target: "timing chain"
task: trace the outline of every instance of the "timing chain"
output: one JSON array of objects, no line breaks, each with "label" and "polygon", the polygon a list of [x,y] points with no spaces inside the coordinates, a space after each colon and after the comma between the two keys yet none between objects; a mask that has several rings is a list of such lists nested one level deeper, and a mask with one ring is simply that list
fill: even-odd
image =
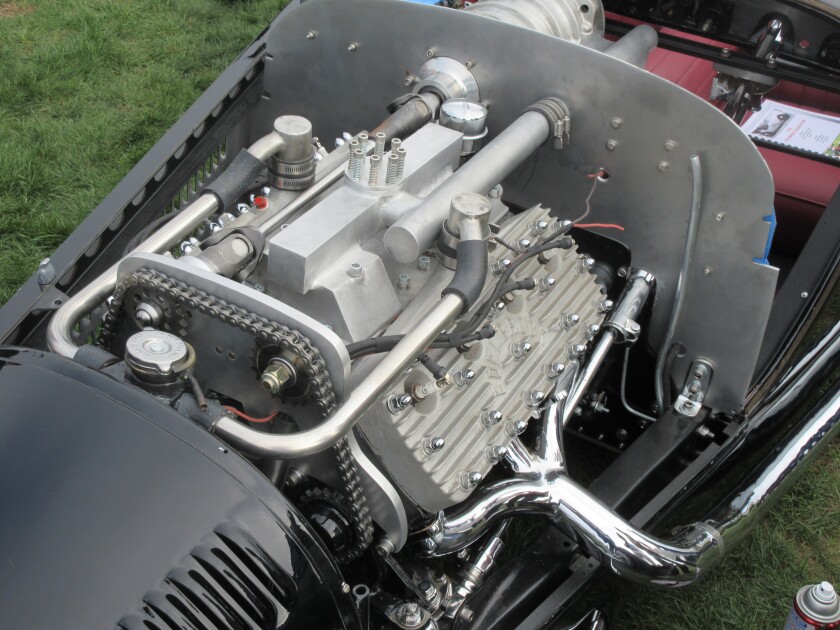
[{"label": "timing chain", "polygon": [[[112,297],[107,301],[107,310],[97,342],[98,346],[108,349],[113,341],[119,324],[124,314],[123,304],[130,290],[135,288],[159,295],[174,305],[193,310],[249,333],[256,339],[288,350],[301,358],[303,371],[309,378],[308,396],[317,404],[321,417],[328,418],[337,406],[331,380],[323,358],[307,337],[290,328],[249,312],[237,306],[198,290],[155,270],[141,269],[122,279],[116,286]],[[354,545],[339,557],[339,561],[348,562],[361,556],[370,544],[373,536],[372,521],[354,457],[351,451],[348,438],[344,437],[333,445],[339,477],[353,522],[355,537]]]}]

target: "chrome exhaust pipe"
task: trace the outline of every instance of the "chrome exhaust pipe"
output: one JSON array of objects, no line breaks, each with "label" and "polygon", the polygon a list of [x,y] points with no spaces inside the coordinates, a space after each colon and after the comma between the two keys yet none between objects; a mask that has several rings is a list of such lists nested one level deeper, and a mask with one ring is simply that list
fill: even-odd
[{"label": "chrome exhaust pipe", "polygon": [[[808,414],[796,431],[783,441],[753,475],[747,477],[725,501],[705,519],[676,530],[671,539],[656,538],[632,525],[571,479],[565,469],[560,435],[563,407],[562,385],[558,384],[551,403],[544,414],[539,453],[532,451],[516,440],[509,452],[508,460],[516,476],[478,489],[471,499],[451,512],[439,514],[438,519],[424,531],[422,543],[428,553],[435,555],[447,554],[464,548],[499,521],[517,514],[540,514],[571,528],[591,555],[617,575],[642,584],[670,587],[689,586],[720,562],[725,552],[744,538],[763,514],[840,431],[840,385],[835,385],[828,395]],[[796,393],[804,384],[799,378],[788,381],[788,391]],[[836,337],[825,352],[836,352],[839,341]]]}]

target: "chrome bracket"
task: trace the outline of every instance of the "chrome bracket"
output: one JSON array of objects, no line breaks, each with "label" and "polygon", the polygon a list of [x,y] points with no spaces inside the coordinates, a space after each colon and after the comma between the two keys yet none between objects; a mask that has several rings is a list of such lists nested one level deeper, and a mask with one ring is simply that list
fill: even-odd
[{"label": "chrome bracket", "polygon": [[683,388],[674,405],[675,412],[685,417],[694,418],[699,414],[703,401],[708,390],[713,371],[712,365],[706,360],[700,359],[693,362],[690,368]]}]

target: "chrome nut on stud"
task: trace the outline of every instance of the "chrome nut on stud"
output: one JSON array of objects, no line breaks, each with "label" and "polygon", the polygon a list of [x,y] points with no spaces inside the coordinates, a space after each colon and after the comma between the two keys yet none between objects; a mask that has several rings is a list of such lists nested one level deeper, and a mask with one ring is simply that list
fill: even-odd
[{"label": "chrome nut on stud", "polygon": [[462,471],[459,476],[461,487],[466,490],[470,490],[480,483],[483,477],[481,473],[477,471]]},{"label": "chrome nut on stud", "polygon": [[595,263],[595,259],[588,257],[583,257],[578,260],[576,266],[576,270],[580,273],[584,273],[590,271],[593,267]]},{"label": "chrome nut on stud", "polygon": [[387,404],[388,410],[393,414],[399,414],[412,406],[414,401],[412,397],[408,394],[402,394],[400,395],[396,395],[389,397]]},{"label": "chrome nut on stud", "polygon": [[600,330],[600,326],[597,324],[590,324],[586,329],[583,335],[587,340],[591,340],[597,335]]},{"label": "chrome nut on stud", "polygon": [[532,408],[537,407],[542,403],[546,395],[544,391],[538,390],[533,390],[525,393],[524,396],[525,405]]},{"label": "chrome nut on stud", "polygon": [[582,356],[586,349],[586,346],[582,344],[575,344],[568,347],[567,350],[567,356],[571,359],[576,359]]},{"label": "chrome nut on stud", "polygon": [[445,438],[437,436],[439,437],[426,437],[423,441],[422,448],[425,453],[430,456],[442,450],[445,445]]},{"label": "chrome nut on stud", "polygon": [[552,277],[547,277],[542,279],[538,283],[538,289],[539,293],[545,293],[549,291],[556,284],[556,280]]},{"label": "chrome nut on stud", "polygon": [[546,221],[537,221],[530,226],[530,231],[531,235],[536,237],[544,233],[548,228],[550,224]]},{"label": "chrome nut on stud", "polygon": [[531,343],[527,342],[516,343],[512,344],[510,348],[511,355],[516,359],[522,359],[531,351],[532,347]]},{"label": "chrome nut on stud", "polygon": [[461,389],[469,385],[475,378],[476,374],[474,370],[467,368],[454,373],[453,376],[454,381],[457,387]]},{"label": "chrome nut on stud", "polygon": [[481,412],[480,421],[485,428],[489,428],[499,423],[503,419],[503,415],[500,411],[496,410],[485,410]]},{"label": "chrome nut on stud", "polygon": [[545,366],[544,371],[547,377],[551,380],[558,378],[565,370],[566,368],[565,364],[560,362],[555,362]]},{"label": "chrome nut on stud", "polygon": [[491,272],[496,276],[501,276],[513,262],[509,259],[506,258],[495,262],[491,266]]},{"label": "chrome nut on stud", "polygon": [[561,326],[565,329],[568,330],[579,323],[580,319],[579,315],[573,313],[571,314],[561,316],[560,321]]},{"label": "chrome nut on stud", "polygon": [[596,309],[599,314],[604,314],[612,310],[614,303],[612,300],[607,299],[601,301],[596,305]]},{"label": "chrome nut on stud", "polygon": [[262,373],[260,381],[261,385],[264,390],[273,394],[278,393],[295,382],[295,375],[293,370],[284,362],[278,361],[268,365],[268,367]]},{"label": "chrome nut on stud", "polygon": [[491,446],[486,447],[485,452],[485,457],[489,463],[496,464],[506,456],[508,451],[507,447],[501,445]]},{"label": "chrome nut on stud", "polygon": [[527,428],[527,420],[512,420],[508,421],[505,425],[505,432],[507,436],[511,437],[515,437],[523,433]]},{"label": "chrome nut on stud", "polygon": [[418,269],[425,271],[429,269],[431,265],[431,261],[430,257],[426,256],[420,256],[418,259]]}]

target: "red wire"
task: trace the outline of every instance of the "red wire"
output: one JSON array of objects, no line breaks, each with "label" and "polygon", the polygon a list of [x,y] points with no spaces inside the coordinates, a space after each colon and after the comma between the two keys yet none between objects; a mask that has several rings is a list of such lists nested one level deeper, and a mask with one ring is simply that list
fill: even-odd
[{"label": "red wire", "polygon": [[612,229],[616,229],[622,231],[626,228],[616,224],[588,223],[590,224],[575,224],[575,227],[580,228],[591,228]]},{"label": "red wire", "polygon": [[266,423],[271,421],[279,414],[279,410],[274,412],[268,416],[261,418],[255,418],[244,413],[230,406],[224,406],[224,408],[232,412],[239,417],[250,422],[257,423]]}]

